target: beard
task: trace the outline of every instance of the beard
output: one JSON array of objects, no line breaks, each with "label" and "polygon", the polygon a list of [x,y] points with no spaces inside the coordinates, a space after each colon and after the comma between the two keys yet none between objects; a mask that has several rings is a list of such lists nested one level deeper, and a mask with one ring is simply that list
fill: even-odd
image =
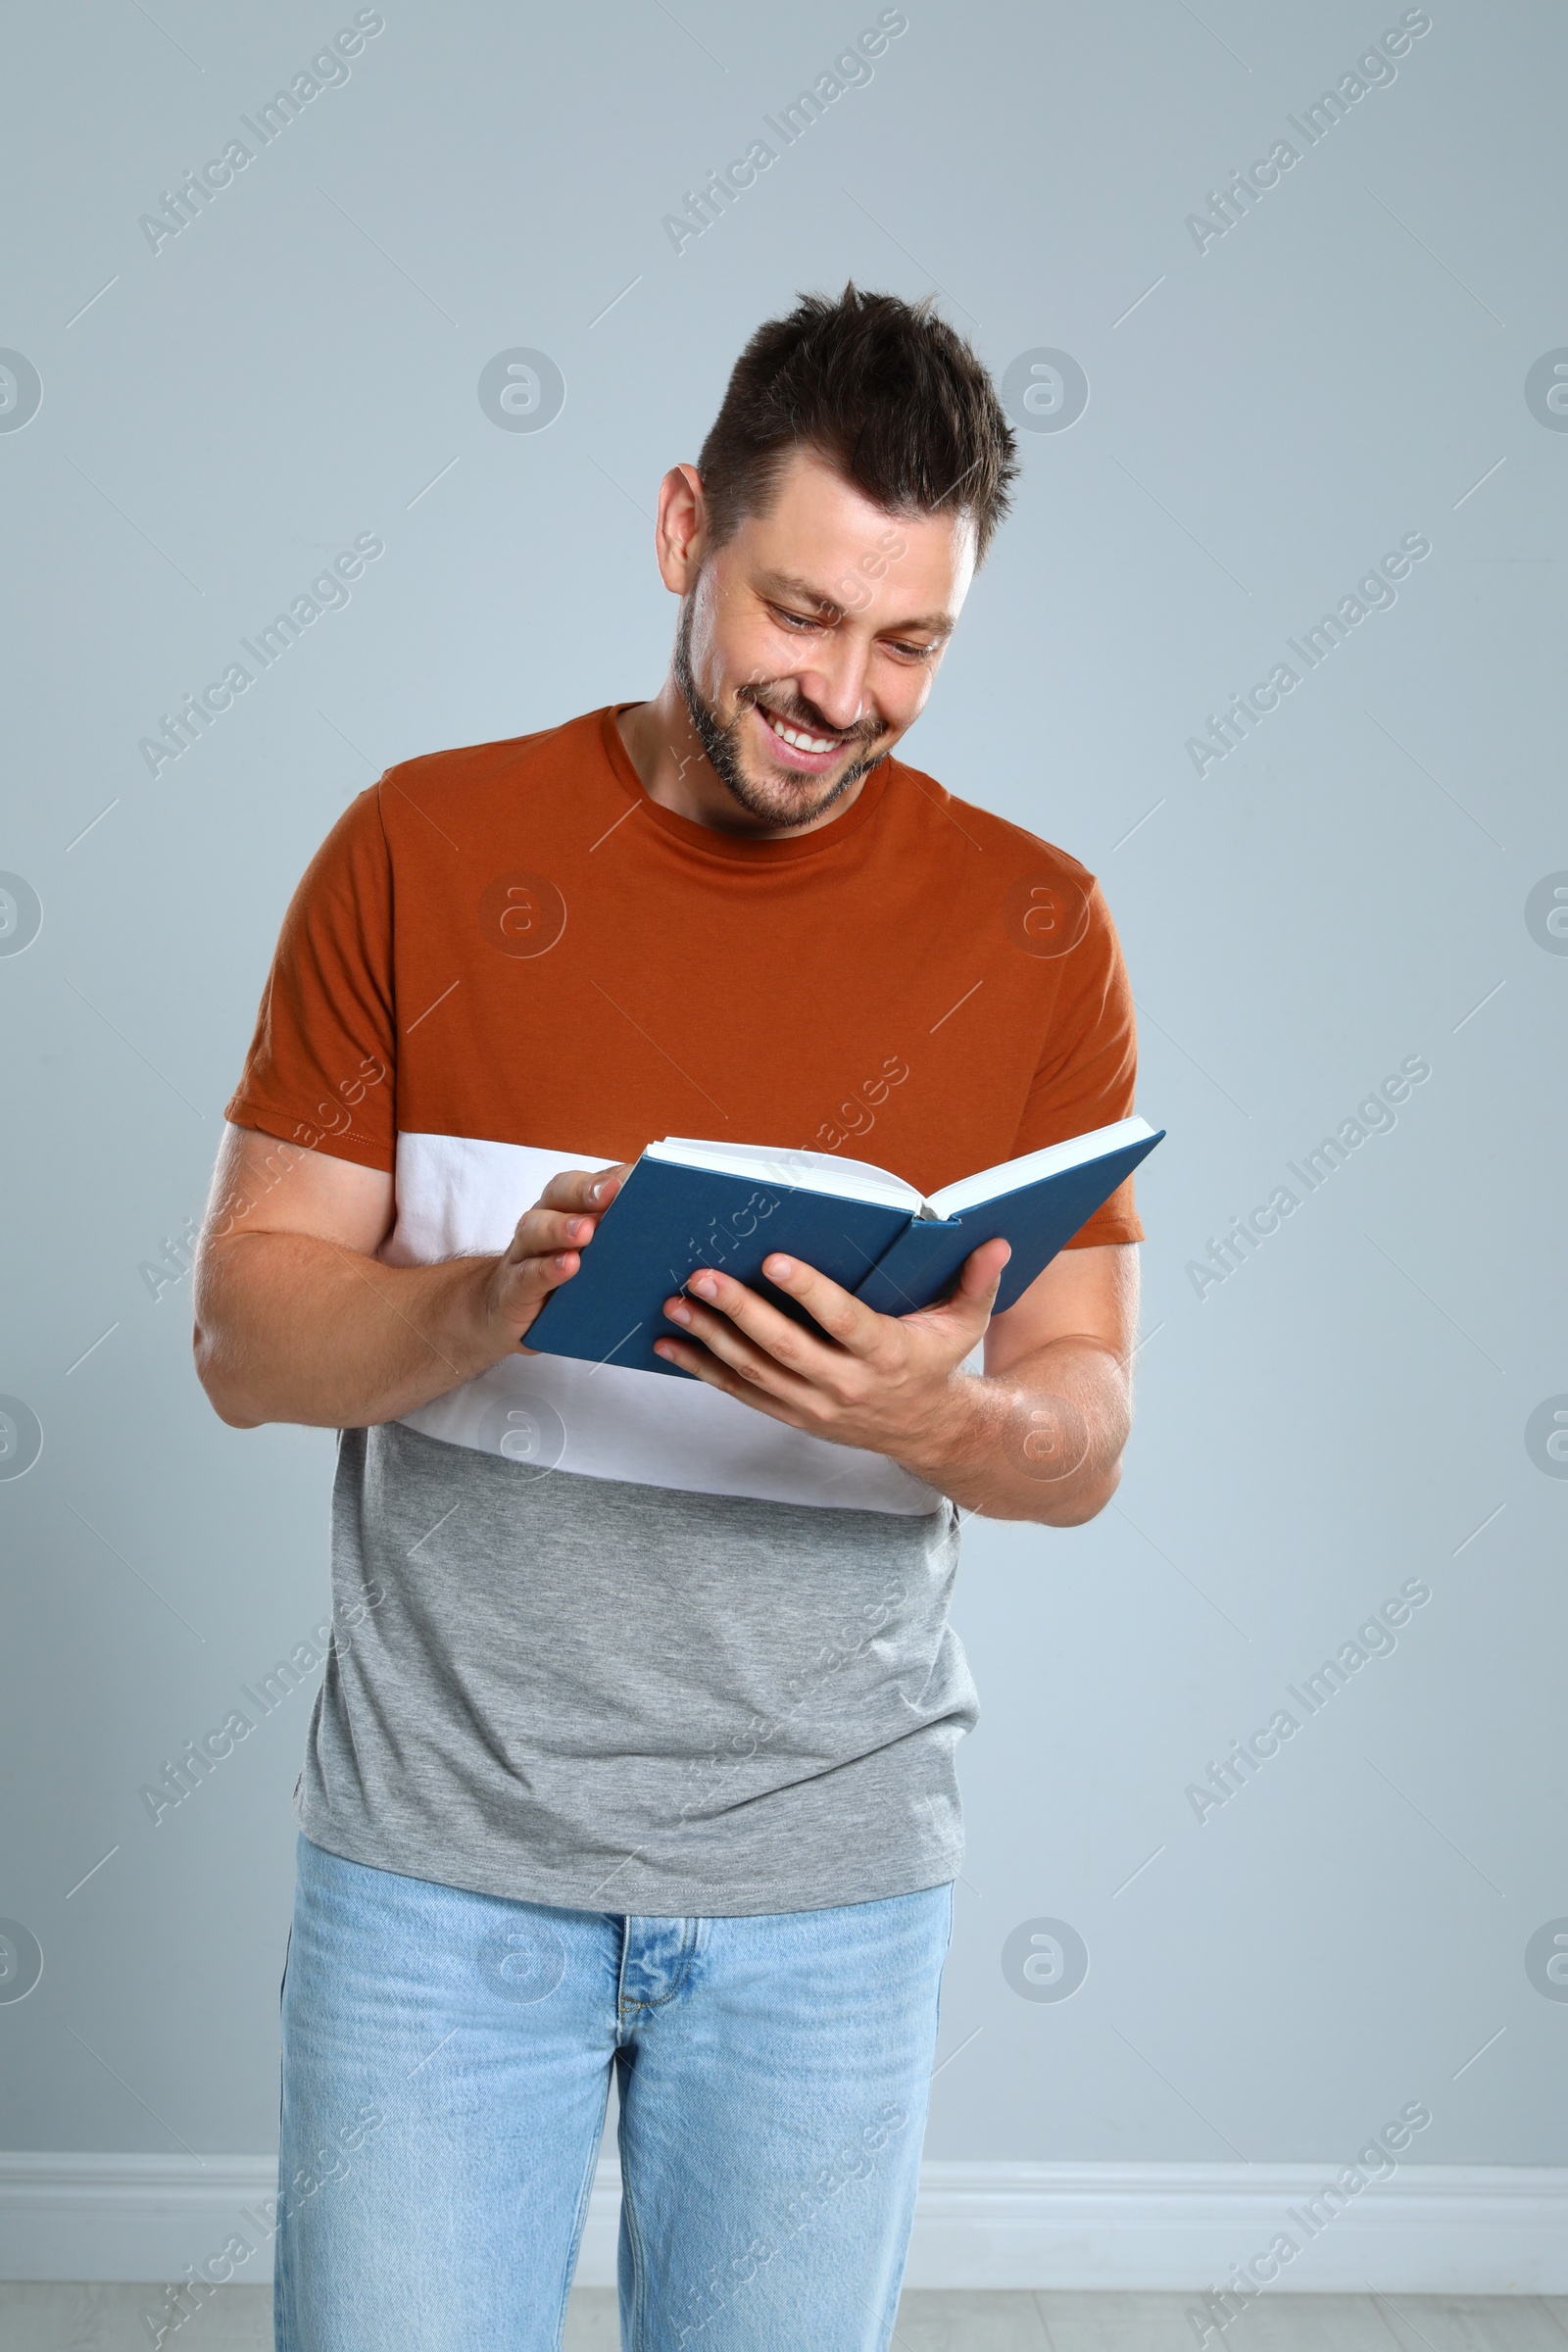
[{"label": "beard", "polygon": [[[765,699],[776,714],[790,724],[831,738],[841,732],[803,703],[792,686],[767,683],[740,687],[735,717],[725,726],[698,688],[690,656],[695,597],[689,594],[683,602],[671,667],[694,730],[709,763],[737,804],[753,817],[777,825],[803,824],[826,811],[887,756],[886,752],[851,759],[842,775],[826,779],[797,777],[778,781],[751,776],[742,761],[747,712]],[[846,750],[858,742],[869,748],[885,730],[873,723],[869,729],[855,731],[846,739]],[[804,798],[814,786],[821,787],[814,801]]]}]

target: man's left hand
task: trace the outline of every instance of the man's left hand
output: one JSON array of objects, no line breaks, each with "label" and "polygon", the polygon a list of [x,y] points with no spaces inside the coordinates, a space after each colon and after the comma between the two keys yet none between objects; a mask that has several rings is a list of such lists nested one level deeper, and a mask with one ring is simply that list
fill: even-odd
[{"label": "man's left hand", "polygon": [[[1115,1491],[1130,1419],[1133,1337],[1137,1320],[1137,1252],[1134,1245],[1076,1248],[1061,1251],[1004,1316],[992,1317],[1008,1245],[999,1238],[973,1251],[947,1300],[898,1318],[877,1314],[817,1270],[776,1252],[762,1262],[766,1278],[805,1306],[818,1329],[806,1328],[748,1287],[716,1269],[699,1269],[663,1309],[689,1336],[659,1338],[657,1351],[697,1378],[777,1420],[835,1443],[881,1453],[967,1509],[1066,1527],[1096,1516]],[[985,1371],[960,1369],[983,1341]]]},{"label": "man's left hand", "polygon": [[924,1453],[948,1438],[956,1405],[957,1368],[983,1340],[1011,1246],[1000,1239],[984,1244],[966,1259],[954,1294],[942,1303],[898,1318],[877,1313],[820,1272],[791,1257],[772,1254],[761,1267],[768,1280],[803,1304],[825,1336],[819,1338],[744,1285],[717,1270],[700,1269],[689,1278],[685,1294],[666,1298],[663,1311],[688,1331],[690,1339],[660,1338],[655,1350],[699,1378],[781,1421],[830,1441],[901,1458]]}]

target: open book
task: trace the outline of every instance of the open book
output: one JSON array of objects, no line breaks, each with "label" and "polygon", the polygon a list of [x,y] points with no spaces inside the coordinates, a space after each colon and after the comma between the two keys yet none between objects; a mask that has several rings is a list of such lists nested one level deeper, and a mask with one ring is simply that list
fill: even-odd
[{"label": "open book", "polygon": [[681,1335],[662,1305],[702,1266],[726,1272],[812,1330],[806,1308],[760,1275],[763,1259],[778,1250],[817,1269],[881,1314],[904,1315],[942,1297],[972,1250],[1000,1235],[1012,1245],[994,1311],[1007,1308],[1165,1134],[1134,1116],[962,1179],[926,1199],[894,1173],[833,1154],[669,1137],[646,1148],[582,1250],[578,1271],[553,1293],[521,1343],[525,1349],[691,1378],[652,1350],[655,1339]]}]

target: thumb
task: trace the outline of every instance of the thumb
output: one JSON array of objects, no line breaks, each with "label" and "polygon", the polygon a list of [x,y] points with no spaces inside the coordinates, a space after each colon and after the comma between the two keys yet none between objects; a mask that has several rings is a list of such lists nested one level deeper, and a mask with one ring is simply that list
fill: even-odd
[{"label": "thumb", "polygon": [[980,1246],[965,1261],[950,1301],[951,1305],[982,1309],[987,1316],[1000,1286],[1002,1276],[1012,1254],[1011,1245],[999,1237]]}]

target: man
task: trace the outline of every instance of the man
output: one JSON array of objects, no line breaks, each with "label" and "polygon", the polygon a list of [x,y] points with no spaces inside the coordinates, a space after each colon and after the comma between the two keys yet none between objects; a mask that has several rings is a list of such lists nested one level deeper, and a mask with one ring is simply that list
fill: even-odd
[{"label": "man", "polygon": [[699,458],[663,479],[655,542],[662,581],[681,602],[672,667],[659,694],[532,736],[409,760],[351,804],[289,906],[219,1164],[198,1275],[196,1363],[222,1419],[336,1427],[333,1644],[296,1794],[298,1885],[285,1975],[277,2339],[293,2350],[557,2346],[613,2068],[620,2097],[622,2340],[652,2351],[886,2346],[907,2245],[961,1834],[953,1750],[976,1718],[973,1686],[947,1618],[963,1510],[1071,1527],[1113,1493],[1128,1426],[1139,1224],[1124,1186],[1005,1314],[990,1319],[1007,1244],[977,1249],[948,1302],[898,1318],[876,1315],[808,1266],[770,1257],[763,1272],[814,1319],[804,1326],[732,1279],[699,1238],[661,1350],[685,1378],[557,1358],[526,1347],[541,1302],[574,1272],[638,1151],[669,1132],[874,1156],[924,1191],[1132,1112],[1135,1051],[1130,996],[1108,912],[1080,864],[890,757],[919,712],[1017,472],[1012,434],[975,354],[927,308],[846,288],[756,332]]}]

